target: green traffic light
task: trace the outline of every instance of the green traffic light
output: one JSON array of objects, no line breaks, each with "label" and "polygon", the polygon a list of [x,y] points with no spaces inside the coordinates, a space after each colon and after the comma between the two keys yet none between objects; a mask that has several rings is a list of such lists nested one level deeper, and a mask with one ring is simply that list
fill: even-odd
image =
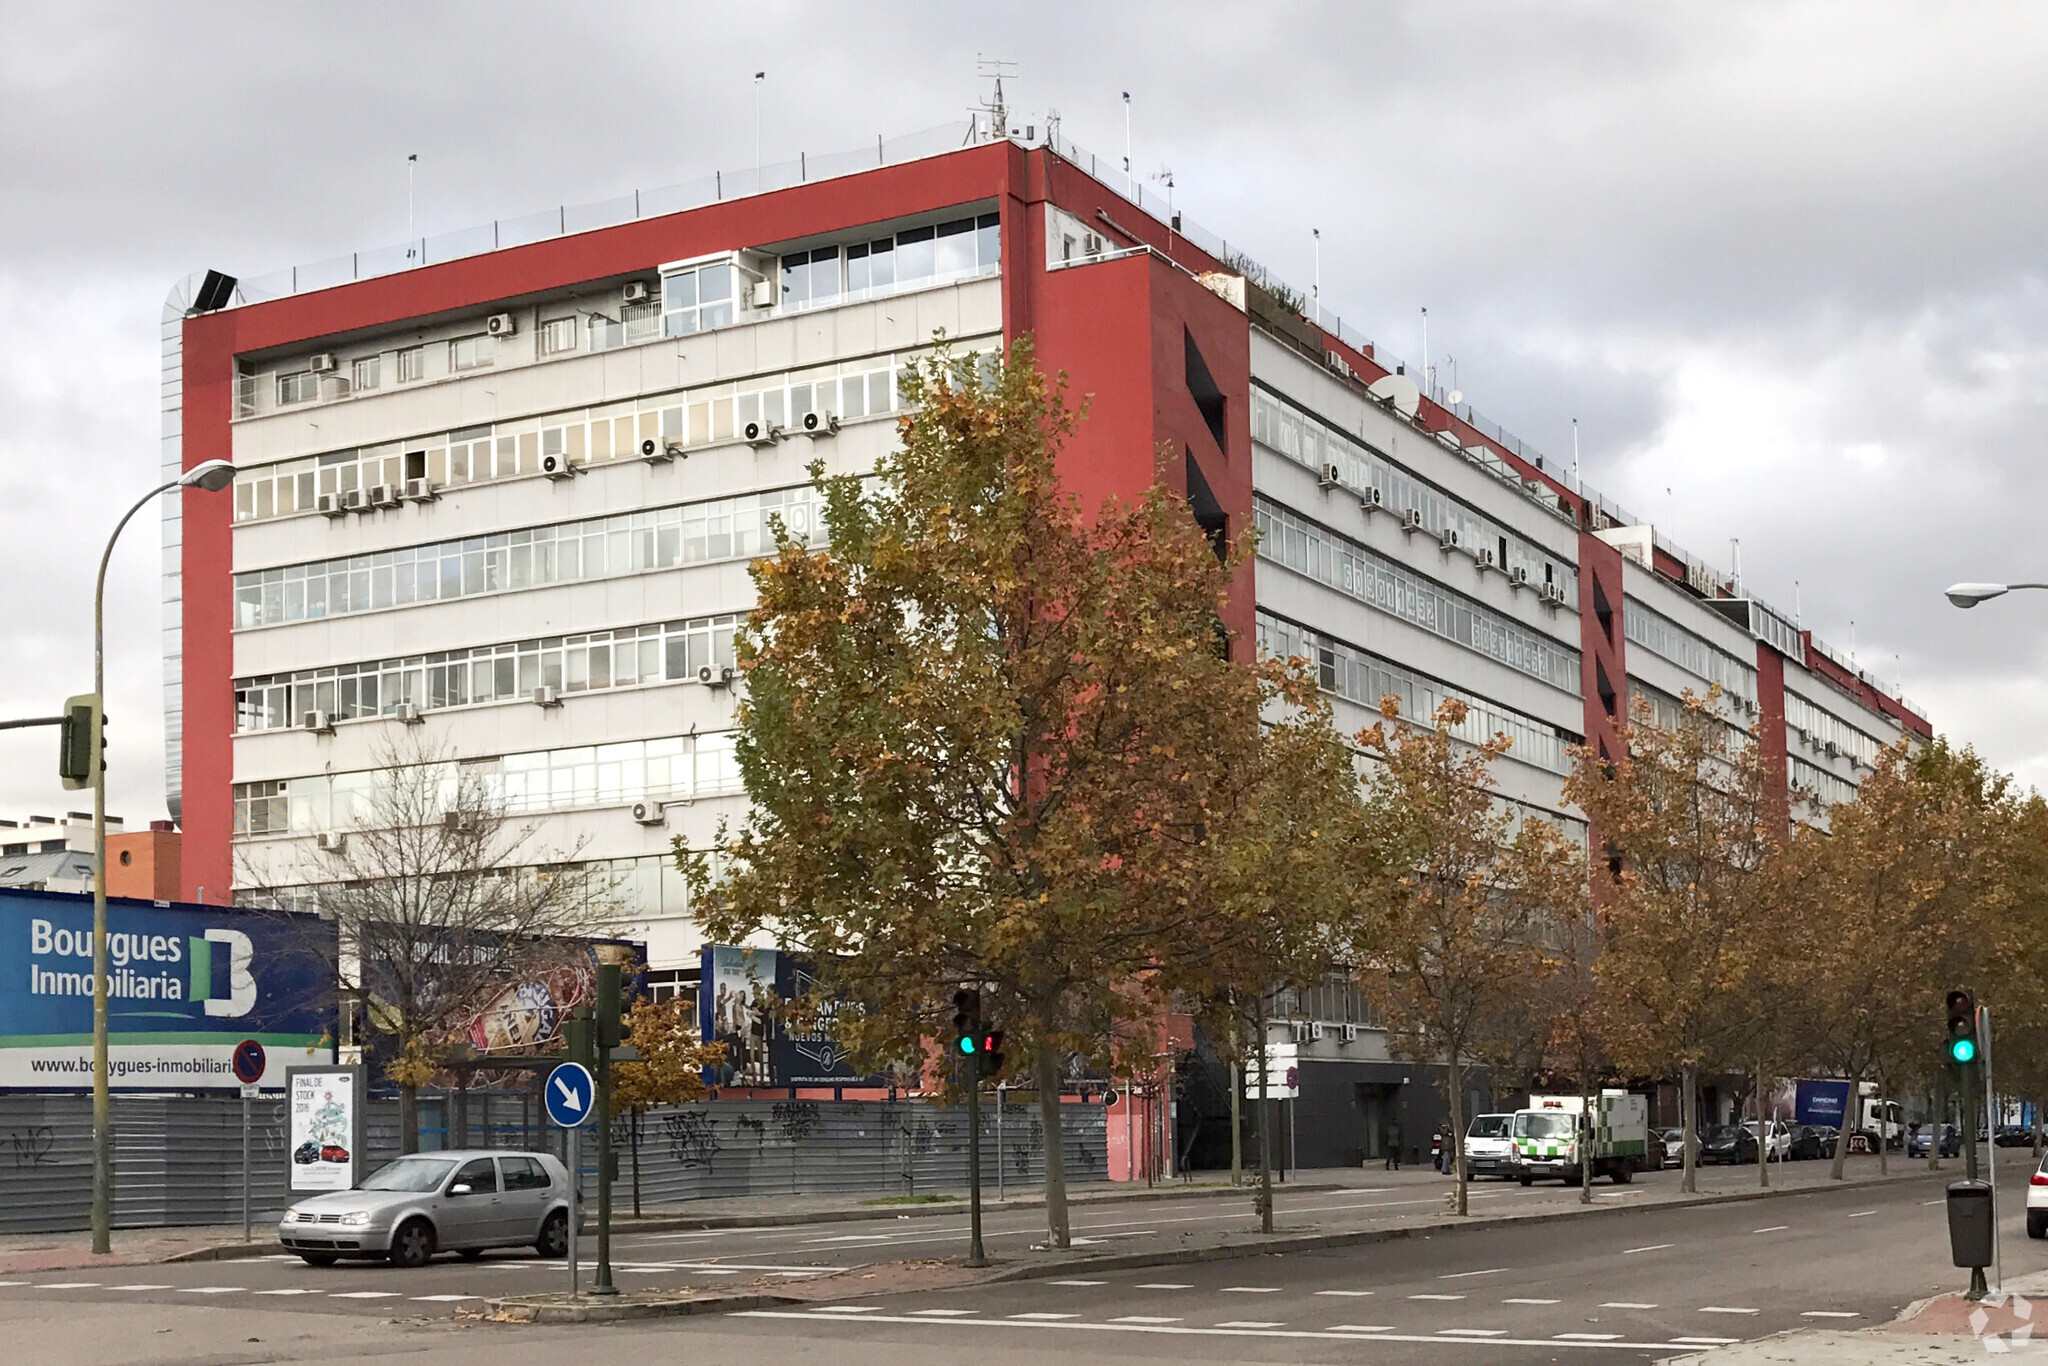
[{"label": "green traffic light", "polygon": [[1960,1038],[1951,1041],[1949,1048],[1952,1061],[1961,1064],[1968,1064],[1975,1060],[1977,1049],[1974,1040],[1969,1038]]},{"label": "green traffic light", "polygon": [[972,1036],[961,1036],[956,1041],[956,1046],[963,1055],[971,1055],[977,1051],[977,1040]]}]

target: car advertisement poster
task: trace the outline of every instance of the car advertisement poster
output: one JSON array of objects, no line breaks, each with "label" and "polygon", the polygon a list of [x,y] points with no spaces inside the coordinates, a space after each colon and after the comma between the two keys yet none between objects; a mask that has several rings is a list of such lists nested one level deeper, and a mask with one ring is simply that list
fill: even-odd
[{"label": "car advertisement poster", "polygon": [[356,1067],[312,1068],[288,1069],[288,1140],[290,1188],[294,1193],[348,1190],[354,1185],[364,1143],[361,1069]]},{"label": "car advertisement poster", "polygon": [[[317,936],[333,932],[314,917],[228,907],[113,899],[108,902],[109,1085],[123,1091],[234,1090],[233,1054],[238,1043],[253,1038],[267,1050],[274,1064],[262,1086],[278,1089],[284,1064],[333,1062],[333,992]],[[0,1090],[87,1091],[93,1083],[93,905],[89,895],[0,888]]]},{"label": "car advertisement poster", "polygon": [[814,970],[807,961],[776,951],[707,944],[702,951],[699,1010],[703,1042],[726,1044],[725,1061],[708,1071],[708,1083],[724,1087],[837,1086],[883,1086],[890,1082],[886,1074],[867,1075],[856,1071],[832,1027],[834,1006],[828,1001],[808,1027],[783,1019],[782,1003],[809,995],[814,988]]}]

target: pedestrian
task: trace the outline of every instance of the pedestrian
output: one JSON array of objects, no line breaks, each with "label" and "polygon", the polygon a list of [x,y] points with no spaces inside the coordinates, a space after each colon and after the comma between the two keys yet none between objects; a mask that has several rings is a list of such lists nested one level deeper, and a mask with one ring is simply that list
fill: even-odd
[{"label": "pedestrian", "polygon": [[1449,1121],[1445,1120],[1439,1123],[1434,1140],[1434,1165],[1440,1174],[1450,1174],[1453,1166],[1452,1130]]},{"label": "pedestrian", "polygon": [[1400,1165],[1400,1149],[1402,1134],[1398,1119],[1389,1120],[1385,1135],[1386,1169],[1398,1172]]}]

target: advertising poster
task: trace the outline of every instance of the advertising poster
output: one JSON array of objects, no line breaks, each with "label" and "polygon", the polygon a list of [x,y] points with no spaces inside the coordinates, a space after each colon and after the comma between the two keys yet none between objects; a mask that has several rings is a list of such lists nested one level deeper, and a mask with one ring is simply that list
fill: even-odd
[{"label": "advertising poster", "polygon": [[360,1103],[360,1069],[349,1067],[330,1068],[291,1068],[288,1074],[288,1140],[290,1188],[295,1193],[347,1190],[353,1186],[362,1146],[363,1115]]},{"label": "advertising poster", "polygon": [[777,951],[708,945],[703,950],[698,1008],[703,1041],[725,1043],[727,1057],[711,1080],[716,1086],[737,1087],[887,1085],[887,1075],[858,1073],[832,1029],[834,1010],[829,1001],[809,1027],[795,1027],[780,1018],[781,1003],[808,995],[814,988],[814,971],[809,962]]},{"label": "advertising poster", "polygon": [[[315,917],[240,908],[113,899],[108,902],[108,990],[110,1086],[133,1092],[239,1088],[231,1067],[235,1046],[246,1038],[262,1043],[274,1063],[262,1086],[277,1089],[285,1064],[333,1062],[333,994],[319,936],[334,933]],[[93,1079],[92,1024],[93,970],[92,899],[89,895],[0,889],[0,1090],[89,1090]]]}]

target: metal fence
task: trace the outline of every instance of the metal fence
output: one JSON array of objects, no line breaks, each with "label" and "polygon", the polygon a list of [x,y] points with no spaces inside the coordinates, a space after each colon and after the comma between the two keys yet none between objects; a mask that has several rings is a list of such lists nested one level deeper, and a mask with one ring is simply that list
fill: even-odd
[{"label": "metal fence", "polygon": [[[967,1139],[964,1110],[916,1101],[763,1101],[705,1102],[616,1120],[613,1133],[620,1152],[619,1207],[628,1209],[636,1177],[644,1208],[707,1198],[809,1193],[908,1194],[965,1189]],[[112,1101],[115,1139],[115,1227],[136,1228],[237,1223],[242,1210],[242,1107],[237,1097],[116,1097]],[[70,1231],[88,1228],[91,1190],[91,1105],[87,1096],[0,1095],[0,1235]],[[425,1095],[420,1104],[421,1147],[470,1146],[563,1151],[562,1134],[544,1126],[531,1095],[474,1091],[465,1097]],[[981,1109],[985,1186],[1031,1186],[1043,1180],[1043,1133],[1035,1107],[1011,1103]],[[272,1221],[289,1201],[283,1101],[267,1098],[250,1103],[249,1178],[253,1219]],[[1071,1182],[1107,1179],[1105,1112],[1097,1105],[1070,1105],[1063,1112],[1065,1168]],[[370,1104],[367,1158],[372,1168],[399,1154],[397,1102],[383,1099]],[[595,1145],[585,1144],[582,1179],[594,1195]]]}]

